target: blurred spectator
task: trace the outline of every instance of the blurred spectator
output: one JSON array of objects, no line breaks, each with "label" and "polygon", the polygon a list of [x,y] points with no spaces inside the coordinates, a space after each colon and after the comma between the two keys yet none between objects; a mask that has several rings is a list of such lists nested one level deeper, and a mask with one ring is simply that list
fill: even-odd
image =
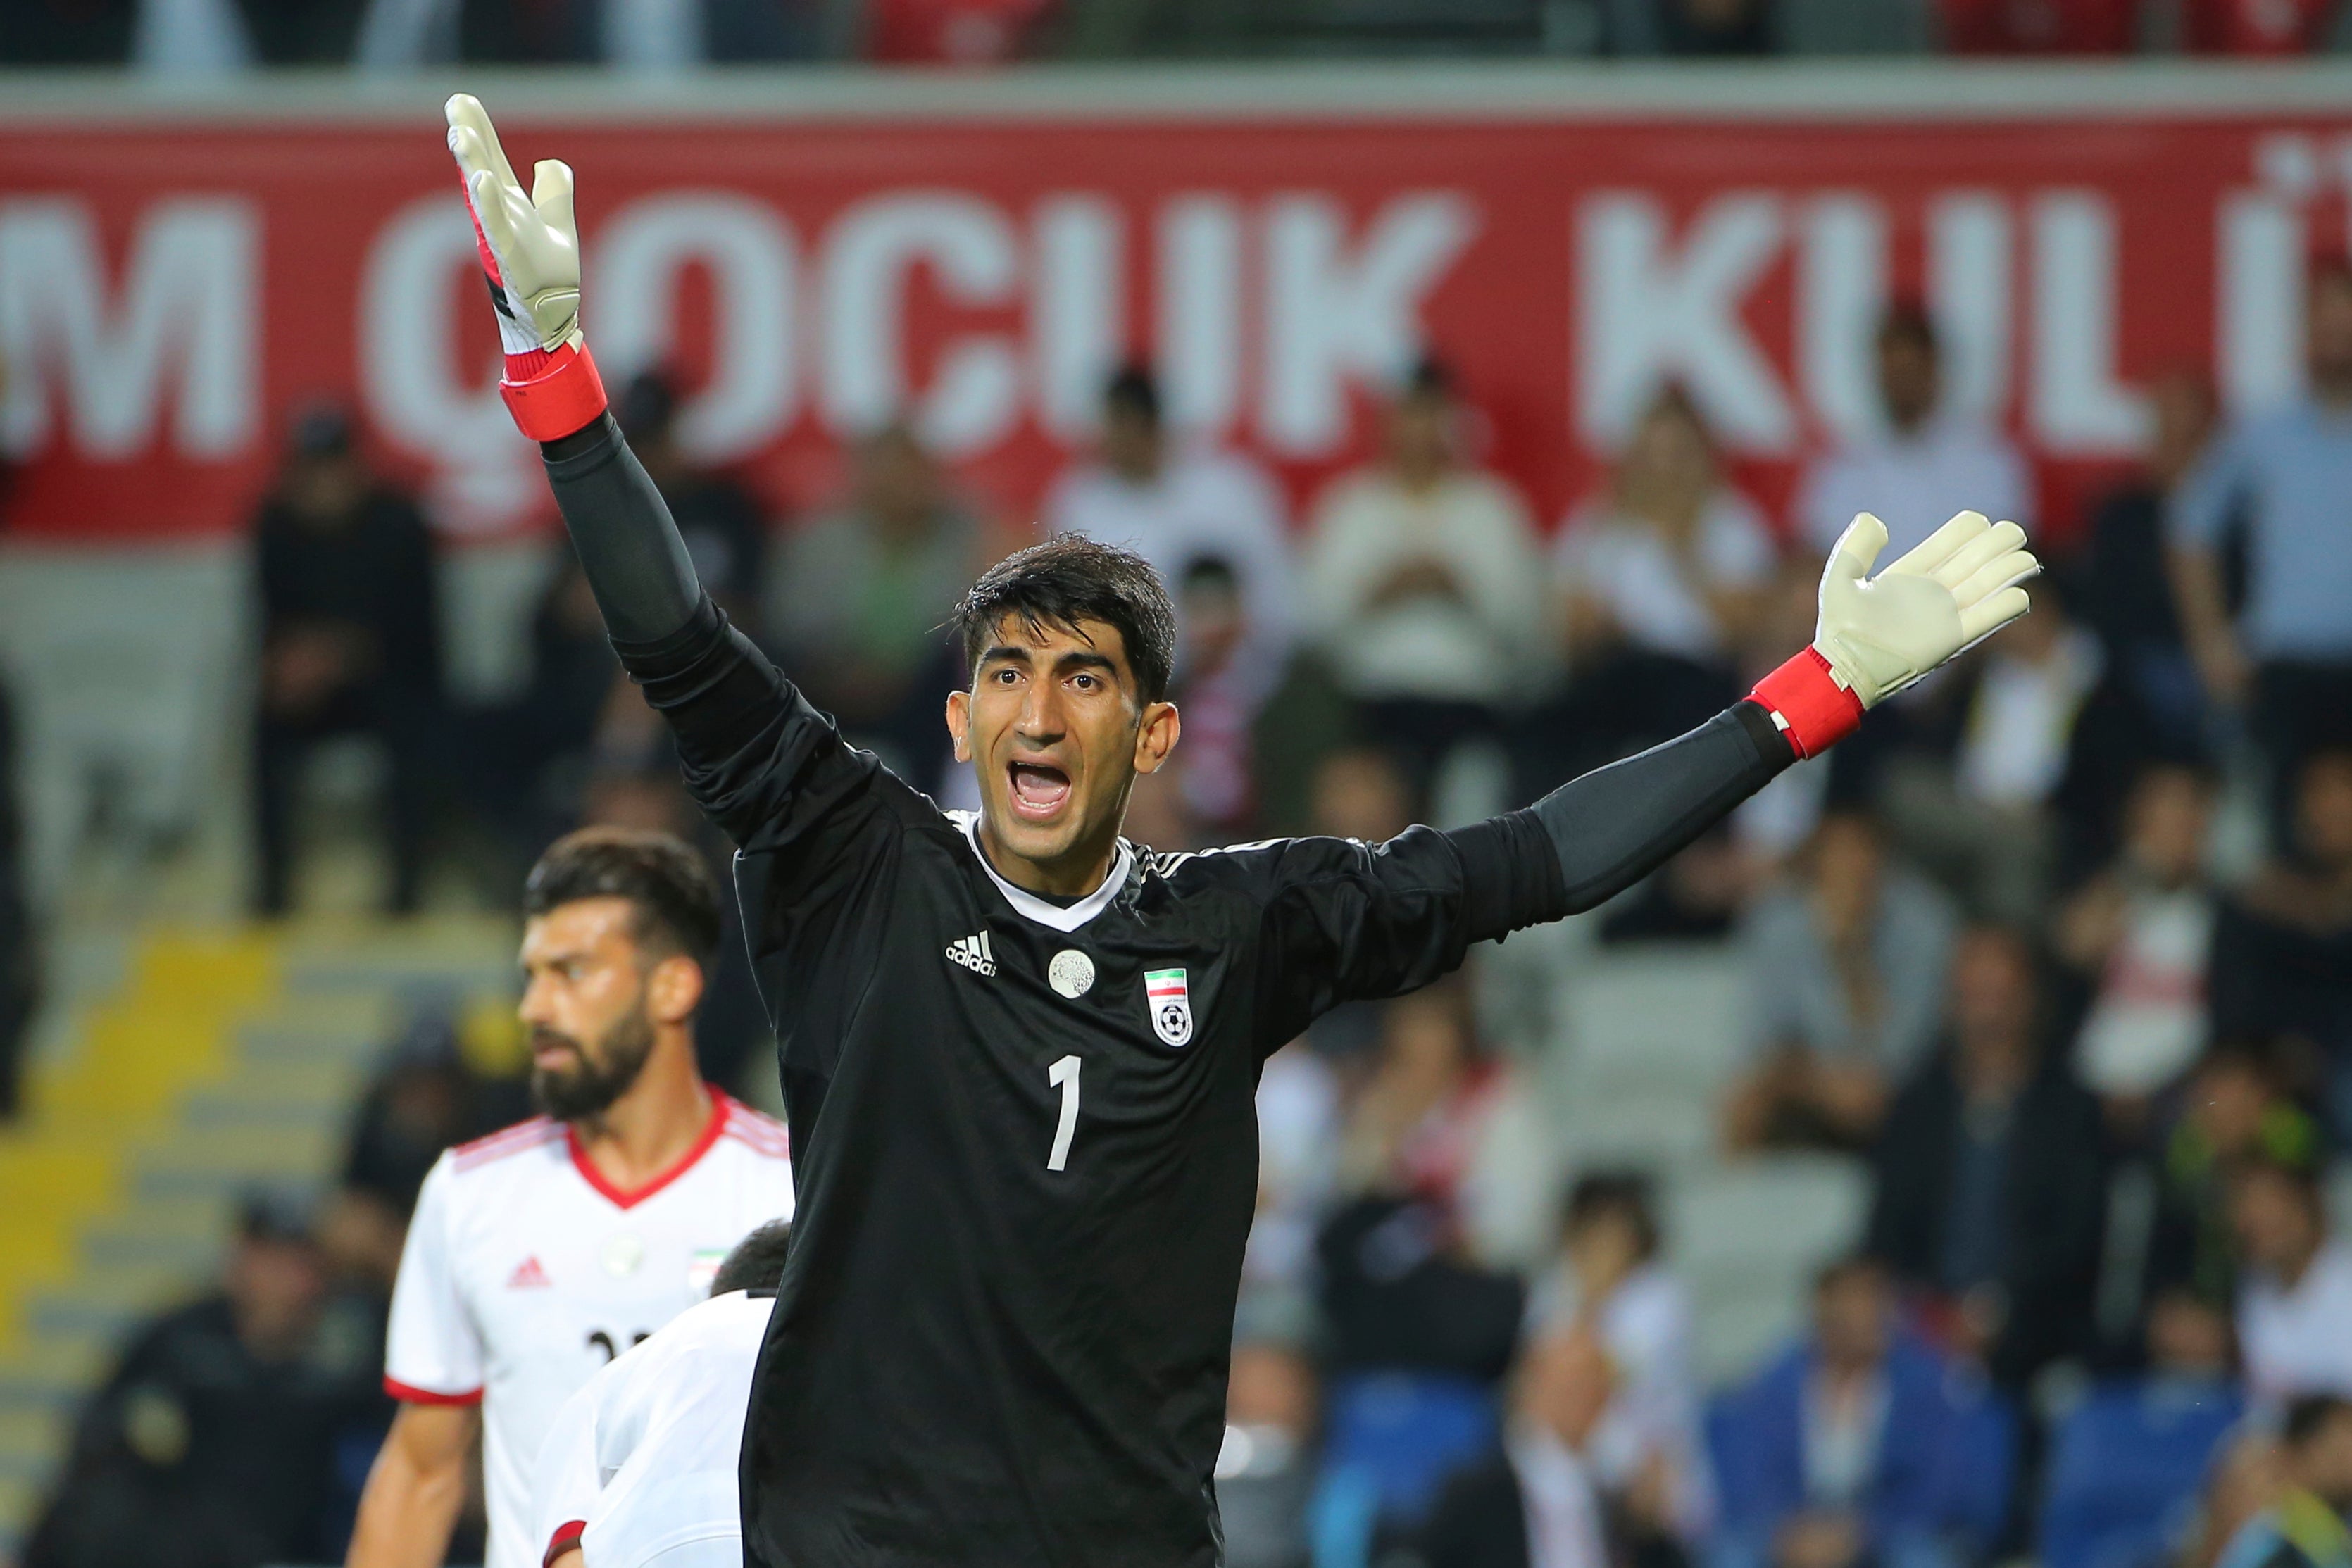
[{"label": "blurred spectator", "polygon": [[364,1196],[404,1224],[426,1174],[443,1151],[514,1119],[515,1105],[499,1096],[464,1061],[455,1025],[446,1013],[428,1009],[415,1016],[391,1046],[381,1067],[362,1092],[347,1132],[341,1185],[346,1191]]},{"label": "blurred spectator", "polygon": [[1172,781],[1181,789],[1189,813],[1211,842],[1224,843],[1248,838],[1256,808],[1254,735],[1258,714],[1281,670],[1244,657],[1245,621],[1238,577],[1230,562],[1213,555],[1196,558],[1174,589],[1179,631],[1177,668],[1169,696],[1182,713],[1183,744],[1172,758]]},{"label": "blurred spectator", "polygon": [[2278,1460],[2282,1495],[2238,1531],[2220,1557],[2220,1568],[2342,1568],[2352,1562],[2352,1531],[2347,1531],[2345,1515],[2352,1507],[2352,1404],[2335,1395],[2311,1395],[2289,1405],[2279,1437]]},{"label": "blurred spectator", "polygon": [[9,67],[78,66],[120,66],[129,58],[140,0],[11,0],[0,7],[0,63]]},{"label": "blurred spectator", "polygon": [[2200,1492],[2193,1531],[2176,1561],[2180,1568],[2215,1568],[2226,1548],[2242,1528],[2283,1495],[2285,1489],[2284,1455],[2274,1434],[2247,1425],[2224,1447]]},{"label": "blurred spectator", "polygon": [[1892,756],[1882,766],[1880,802],[1898,842],[1951,884],[1963,890],[1972,914],[2023,927],[2040,926],[2060,838],[2053,801],[2069,768],[2079,718],[2101,675],[2102,656],[2095,636],[2069,621],[2055,591],[2036,591],[2034,612],[1981,652],[1951,696],[1959,712],[1958,745],[1949,759],[1927,748]]},{"label": "blurred spectator", "polygon": [[2328,1118],[2340,1143],[2352,1129],[2352,751],[2333,750],[2311,756],[2294,783],[2294,835],[2288,848],[2261,867],[2225,910],[2216,934],[2213,982],[2217,1023],[2226,1030],[2262,1037],[2293,1034],[2322,1049]]},{"label": "blurred spectator", "polygon": [[1877,564],[1890,565],[1961,509],[2032,527],[2032,482],[2023,459],[2004,435],[1978,418],[1946,407],[1945,358],[1936,328],[1923,307],[1905,302],[1887,310],[1875,337],[1877,384],[1886,427],[1817,461],[1805,476],[1794,511],[1803,539],[1818,552],[1826,553],[1858,512],[1872,512],[1886,525],[1889,541]]},{"label": "blurred spectator", "polygon": [[809,0],[370,0],[354,47],[355,62],[365,70],[389,72],[457,61],[505,64],[538,64],[603,61],[634,70],[669,71],[709,62],[744,62],[803,58],[821,50],[838,55],[845,40],[829,36],[846,29],[829,26],[831,6]]},{"label": "blurred spectator", "polygon": [[1314,1474],[1313,1447],[1317,1419],[1317,1388],[1313,1366],[1294,1345],[1276,1340],[1245,1340],[1234,1347],[1226,1403],[1226,1435],[1215,1465],[1214,1486],[1227,1568],[1307,1568],[1307,1509]]},{"label": "blurred spectator", "polygon": [[860,744],[875,748],[928,789],[949,761],[949,744],[940,713],[941,692],[969,680],[940,628],[980,567],[983,543],[980,523],[950,498],[934,460],[908,426],[892,423],[861,439],[854,454],[852,488],[845,506],[783,536],[771,595],[773,631],[793,679]]},{"label": "blurred spectator", "polygon": [[2175,757],[2190,753],[2201,744],[2202,702],[2194,663],[2189,653],[2165,555],[2164,512],[2211,440],[2216,413],[2210,383],[2200,376],[2183,372],[2159,377],[2147,391],[2153,417],[2151,441],[2140,471],[2098,500],[2077,549],[2060,566],[2067,597],[2083,622],[2097,634],[2105,653],[2106,678],[2119,688],[2159,749]]},{"label": "blurred spectator", "polygon": [[297,418],[280,476],[255,521],[262,632],[259,711],[256,724],[259,913],[285,914],[295,864],[294,818],[300,770],[321,741],[360,734],[380,741],[388,761],[384,818],[393,873],[387,904],[394,914],[415,911],[425,865],[428,810],[444,759],[440,636],[432,542],[415,507],[375,479],[354,449],[349,420],[340,409],[316,408]]},{"label": "blurred spectator", "polygon": [[2199,1489],[2216,1454],[2244,1410],[2232,1369],[2231,1324],[2227,1314],[2191,1292],[2177,1290],[2158,1298],[2148,1317],[2148,1369],[2144,1375],[2101,1384],[2062,1419],[2053,1436],[2039,1532],[2040,1568],[2117,1568],[2171,1560],[2193,1523]]},{"label": "blurred spectator", "polygon": [[1202,450],[1180,451],[1163,426],[1157,386],[1147,368],[1130,365],[1106,385],[1101,434],[1096,455],[1057,478],[1041,510],[1049,534],[1077,533],[1139,550],[1170,584],[1182,583],[1194,559],[1220,556],[1239,579],[1246,619],[1248,660],[1279,667],[1291,642],[1293,600],[1290,549],[1281,493],[1265,472],[1238,455]]},{"label": "blurred spectator", "polygon": [[1724,480],[1707,432],[1685,393],[1672,388],[1654,403],[1623,450],[1609,493],[1582,505],[1564,526],[1554,557],[1572,685],[1566,712],[1544,727],[1591,737],[1591,754],[1557,758],[1561,777],[1693,728],[1737,700],[1738,656],[1758,624],[1775,569],[1775,549],[1765,520],[1751,501]]},{"label": "blurred spectator", "polygon": [[1661,1235],[1648,1178],[1633,1173],[1601,1171],[1580,1176],[1570,1191],[1562,1234],[1561,1257],[1531,1315],[1538,1334],[1573,1325],[1591,1332],[1606,1352],[1614,1375],[1611,1400],[1582,1449],[1594,1485],[1609,1499],[1621,1530],[1652,1542],[1697,1543],[1712,1522],[1713,1488],[1706,1469],[1690,1303],[1680,1281],[1661,1259]]},{"label": "blurred spectator", "polygon": [[217,1293],[165,1313],[140,1331],[79,1422],[66,1473],[23,1552],[24,1568],[261,1568],[261,1564],[337,1561],[343,1542],[329,1537],[337,1512],[332,1467],[338,1437],[350,1427],[381,1421],[380,1325],[339,1321],[306,1209],[275,1194],[247,1199]]},{"label": "blurred spectator", "polygon": [[2101,1248],[2105,1189],[2100,1106],[2042,1046],[2044,1019],[2032,952],[2020,936],[1999,927],[1978,927],[1964,935],[1953,955],[1947,1045],[1906,1084],[1887,1113],[1874,1162],[1877,1184],[1867,1244],[1948,1327],[1954,1343],[1984,1363],[2001,1386],[2017,1388],[2047,1363],[2087,1350]]},{"label": "blurred spectator", "polygon": [[1606,0],[1606,31],[1611,53],[1630,56],[1716,57],[1763,55],[1774,51],[1772,0]]},{"label": "blurred spectator", "polygon": [[1966,55],[2054,54],[2122,54],[2133,48],[2141,0],[1940,0],[1945,47],[1951,53]]},{"label": "blurred spectator", "polygon": [[2218,901],[2203,867],[2211,795],[2210,779],[2193,768],[2176,766],[2151,768],[2139,778],[2128,800],[2122,852],[2061,906],[2053,934],[2058,956],[2089,980],[2093,996],[2075,1045],[2076,1069],[2085,1084],[2100,1094],[2143,1100],[2176,1079],[2202,1052],[2208,1034],[2207,977]]},{"label": "blurred spectator", "polygon": [[25,887],[25,870],[16,784],[18,750],[12,706],[5,682],[0,682],[0,1124],[15,1117],[20,1103],[25,1047],[38,998],[39,957],[37,936]]},{"label": "blurred spectator", "polygon": [[1543,625],[1542,564],[1525,504],[1506,480],[1463,462],[1455,389],[1444,367],[1427,361],[1400,388],[1388,412],[1383,462],[1335,481],[1316,502],[1303,572],[1303,593],[1314,638],[1346,693],[1369,706],[1370,732],[1411,758],[1420,786],[1457,740],[1497,728],[1499,709],[1521,695],[1540,664],[1537,651]]},{"label": "blurred spectator", "polygon": [[683,538],[700,582],[730,620],[756,639],[761,634],[761,597],[767,553],[767,528],[759,502],[737,478],[698,464],[685,451],[678,437],[678,399],[675,385],[664,372],[645,371],[630,380],[614,406],[614,416],[634,452],[667,503]]},{"label": "blurred spectator", "polygon": [[1880,831],[1867,815],[1840,810],[1823,818],[1791,881],[1759,898],[1744,921],[1741,938],[1754,977],[1747,1021],[1755,1061],[1727,1101],[1726,1140],[1734,1150],[1778,1147],[1865,1148],[1875,1135],[1893,1088],[1927,1053],[1936,1036],[1957,920],[1945,897],[1932,885],[1888,860]]},{"label": "blurred spectator", "polygon": [[2240,1163],[2230,1181],[2230,1211],[2242,1266],[2235,1320],[2250,1395],[2273,1409],[2297,1396],[2322,1392],[2352,1396],[2352,1250],[2330,1234],[2326,1200],[2317,1176],[2309,1166],[2255,1157]]},{"label": "blurred spectator", "polygon": [[1708,1555],[1709,1568],[1859,1568],[1867,1563],[1903,1568],[1958,1568],[1990,1542],[1969,1505],[1965,1470],[1980,1458],[1972,1441],[1979,1414],[1954,1393],[1954,1373],[1935,1352],[1899,1328],[1890,1282],[1876,1262],[1851,1259],[1825,1268],[1815,1285],[1812,1333],[1722,1399],[1713,1426],[1723,1520]]},{"label": "blurred spectator", "polygon": [[1555,1200],[1540,1156],[1555,1140],[1538,1128],[1534,1140],[1528,1136],[1534,1108],[1517,1073],[1485,1051],[1474,1028],[1466,985],[1447,983],[1388,1002],[1380,1011],[1379,1051],[1370,1077],[1352,1098],[1339,1146],[1339,1181],[1346,1192],[1411,1199],[1427,1205],[1445,1229],[1448,1244],[1489,1263],[1513,1262],[1550,1245],[1544,1218]]},{"label": "blurred spectator", "polygon": [[2278,56],[2302,54],[2322,48],[2339,7],[2336,0],[2189,0],[2184,8],[2183,45],[2192,52],[2249,56]]},{"label": "blurred spectator", "polygon": [[[2330,746],[2352,745],[2352,533],[2347,533],[2343,498],[2352,486],[2352,267],[2337,261],[2317,269],[2307,290],[2307,400],[2234,428],[2202,457],[2171,499],[2169,528],[2181,619],[2209,695],[2222,706],[2251,704],[2252,727],[2272,771],[2273,830],[2280,843],[2289,836],[2292,789],[2305,759]],[[2243,606],[2232,619],[2225,599],[2221,557],[2224,536],[2235,523],[2245,528],[2248,573]]]},{"label": "blurred spectator", "polygon": [[1340,1105],[1340,1079],[1323,1057],[1302,1042],[1294,1042],[1268,1058],[1261,1072],[1256,1096],[1260,1144],[1258,1204],[1244,1258],[1243,1293],[1292,1301],[1310,1281],[1316,1229],[1336,1185]]},{"label": "blurred spectator", "polygon": [[1591,1443],[1612,1399],[1614,1381],[1610,1354],[1596,1337],[1581,1329],[1549,1332],[1531,1344],[1514,1376],[1509,1420],[1500,1453],[1465,1469],[1445,1485],[1420,1537],[1419,1559],[1430,1568],[1605,1568],[1613,1561],[1604,1530],[1604,1508],[1589,1456]]}]

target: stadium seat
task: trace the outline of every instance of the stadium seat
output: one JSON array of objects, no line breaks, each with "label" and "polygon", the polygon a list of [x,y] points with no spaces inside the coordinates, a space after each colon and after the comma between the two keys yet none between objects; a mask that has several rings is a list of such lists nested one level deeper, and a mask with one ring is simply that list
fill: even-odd
[{"label": "stadium seat", "polygon": [[1855,1244],[1868,1204],[1868,1177],[1856,1163],[1829,1156],[1776,1155],[1680,1175],[1666,1189],[1665,1223],[1669,1249],[1693,1299],[1701,1375],[1711,1381],[1746,1374],[1774,1345],[1798,1331],[1809,1278],[1822,1263]]},{"label": "stadium seat", "polygon": [[2038,1544],[2041,1568],[2133,1568],[2169,1559],[2200,1493],[2202,1479],[2216,1448],[2243,1413],[2242,1396],[2227,1385],[2151,1381],[2116,1382],[2097,1388],[2060,1424],[2053,1440]]}]

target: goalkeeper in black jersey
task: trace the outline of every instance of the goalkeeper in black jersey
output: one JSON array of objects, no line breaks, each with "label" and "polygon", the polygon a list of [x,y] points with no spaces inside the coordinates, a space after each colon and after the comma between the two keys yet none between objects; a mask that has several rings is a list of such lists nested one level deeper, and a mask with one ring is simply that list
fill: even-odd
[{"label": "goalkeeper in black jersey", "polygon": [[799,1191],[794,1239],[751,1396],[741,1464],[745,1561],[770,1568],[1213,1568],[1222,1554],[1211,1470],[1220,1446],[1234,1301],[1257,1185],[1254,1092],[1263,1059],[1339,1001],[1405,993],[1455,968],[1469,945],[1592,906],[1643,876],[1785,767],[1849,731],[1866,708],[2028,608],[2019,582],[2037,570],[2016,527],[1967,513],[1873,580],[1884,528],[1860,517],[1828,565],[1817,641],[1728,711],[1678,740],[1567,784],[1535,806],[1448,833],[1416,827],[1386,844],[1307,838],[1195,854],[1156,854],[1118,836],[1132,781],[1167,762],[1181,724],[1166,697],[1175,629],[1167,592],[1139,559],[1080,538],[1037,545],[987,570],[957,611],[971,689],[945,695],[946,722],[983,800],[976,816],[946,812],[842,737],[702,592],[664,505],[614,427],[582,336],[570,170],[542,162],[526,195],[477,101],[457,97],[448,116],[509,355],[505,395],[523,432],[542,443],[549,476],[620,657],[674,729],[689,789],[732,841],[751,955],[777,1035]]}]

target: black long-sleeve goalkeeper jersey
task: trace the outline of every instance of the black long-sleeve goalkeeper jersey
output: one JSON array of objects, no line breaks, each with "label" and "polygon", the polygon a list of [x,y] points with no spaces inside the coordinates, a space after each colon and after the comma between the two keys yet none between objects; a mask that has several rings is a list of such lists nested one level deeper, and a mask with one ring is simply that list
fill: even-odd
[{"label": "black long-sleeve goalkeeper jersey", "polygon": [[[666,637],[619,643],[626,664],[675,728],[689,789],[740,848],[735,873],[751,956],[777,1034],[799,1190],[793,1245],[755,1381],[742,1459],[745,1559],[764,1567],[1213,1568],[1222,1555],[1211,1471],[1220,1446],[1232,1317],[1256,1186],[1255,1087],[1263,1058],[1340,1000],[1407,992],[1454,969],[1470,944],[1595,903],[1639,876],[1786,764],[1790,748],[1748,703],[1677,742],[1570,784],[1538,806],[1449,833],[1419,827],[1383,845],[1305,838],[1185,855],[1121,845],[1105,884],[1067,907],[1013,887],[985,862],[969,819],[944,811],[841,737],[705,599]],[[616,625],[632,575],[666,571],[658,500],[609,432],[550,450],[558,497]],[[671,612],[656,594],[635,623]]]}]

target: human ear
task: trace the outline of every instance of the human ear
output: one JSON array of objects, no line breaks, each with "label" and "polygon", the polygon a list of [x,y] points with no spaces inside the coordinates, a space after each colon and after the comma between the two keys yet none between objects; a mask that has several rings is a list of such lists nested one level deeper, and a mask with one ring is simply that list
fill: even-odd
[{"label": "human ear", "polygon": [[705,991],[705,978],[699,963],[681,955],[672,955],[658,961],[648,974],[646,984],[646,1007],[648,1014],[658,1023],[675,1025],[684,1022],[697,1011]]},{"label": "human ear", "polygon": [[1181,729],[1180,713],[1173,704],[1162,701],[1146,705],[1139,724],[1135,747],[1135,770],[1139,774],[1152,774],[1160,770],[1177,743]]},{"label": "human ear", "polygon": [[969,763],[972,758],[970,744],[970,695],[962,691],[951,691],[945,700],[945,721],[953,741],[953,757],[958,763]]}]

